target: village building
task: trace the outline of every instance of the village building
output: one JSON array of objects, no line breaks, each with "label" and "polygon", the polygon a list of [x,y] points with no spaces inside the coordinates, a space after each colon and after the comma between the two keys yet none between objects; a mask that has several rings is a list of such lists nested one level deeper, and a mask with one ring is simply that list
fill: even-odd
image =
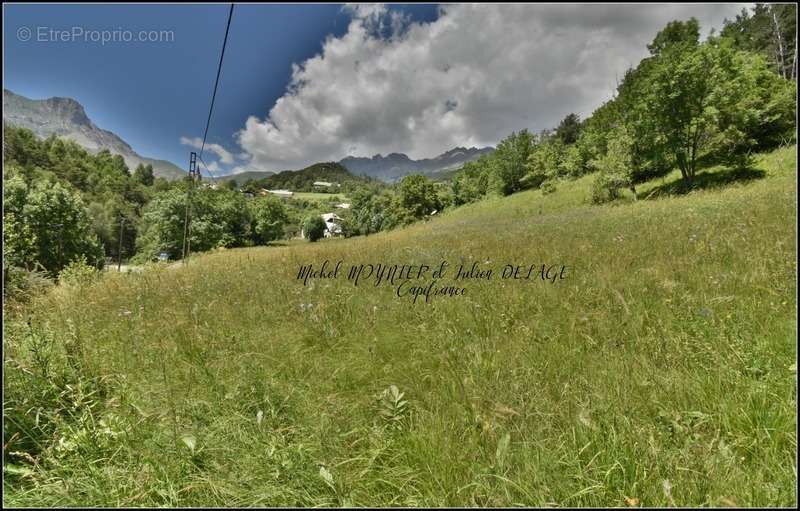
[{"label": "village building", "polygon": [[342,219],[334,213],[326,213],[321,215],[325,223],[326,227],[324,234],[324,237],[328,238],[340,236],[342,235],[342,229],[340,223]]},{"label": "village building", "polygon": [[313,184],[314,188],[315,187],[329,188],[333,186],[333,183],[329,182],[321,181],[315,181]]}]

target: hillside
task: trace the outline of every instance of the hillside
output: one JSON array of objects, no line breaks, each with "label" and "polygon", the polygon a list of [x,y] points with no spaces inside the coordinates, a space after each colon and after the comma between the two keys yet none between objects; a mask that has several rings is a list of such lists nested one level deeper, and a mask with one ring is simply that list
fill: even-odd
[{"label": "hillside", "polygon": [[[624,198],[607,206],[588,205],[592,176],[558,183],[556,192],[527,191],[458,208],[407,228],[363,237],[308,244],[219,251],[195,257],[186,266],[155,266],[140,273],[109,274],[83,288],[60,287],[33,305],[29,317],[6,325],[6,415],[13,418],[5,437],[21,432],[13,447],[43,460],[34,467],[20,454],[5,479],[5,505],[188,506],[796,506],[796,150],[795,146],[759,156],[752,170],[737,173],[717,166],[697,176],[708,188],[683,195],[666,194],[680,177],[677,172],[638,187],[640,201]],[[463,283],[467,294],[414,303],[389,285],[353,284],[342,278],[297,281],[298,267],[325,262],[437,265],[499,267],[506,265],[567,265],[567,279],[556,282],[474,279]],[[55,394],[62,410],[39,405]],[[36,425],[22,412],[37,409]]]},{"label": "hillside", "polygon": [[218,180],[223,182],[228,181],[233,181],[239,185],[243,184],[249,180],[258,180],[263,179],[270,176],[275,173],[263,171],[248,171],[235,174],[226,175],[218,177]]},{"label": "hillside", "polygon": [[141,156],[132,149],[129,144],[112,132],[99,128],[90,120],[81,104],[74,99],[57,97],[41,100],[33,100],[3,89],[3,122],[11,125],[31,129],[40,139],[54,135],[72,140],[93,153],[106,149],[112,153],[121,155],[131,171],[140,164],[152,164],[156,177],[164,177],[168,179],[181,178],[186,173],[171,162]]},{"label": "hillside", "polygon": [[337,183],[341,186],[328,190],[332,192],[345,191],[353,187],[374,181],[367,177],[354,175],[341,165],[334,162],[316,163],[301,170],[293,171],[288,170],[274,174],[258,175],[262,173],[247,173],[225,176],[222,180],[234,180],[240,185],[246,184],[248,180],[254,179],[250,186],[271,189],[286,189],[298,192],[311,192],[317,190],[312,183],[319,181]]}]

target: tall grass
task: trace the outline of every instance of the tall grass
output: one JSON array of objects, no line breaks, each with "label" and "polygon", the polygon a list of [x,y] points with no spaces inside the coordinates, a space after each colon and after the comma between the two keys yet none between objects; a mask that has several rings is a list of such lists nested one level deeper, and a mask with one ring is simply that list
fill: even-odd
[{"label": "tall grass", "polygon": [[[764,178],[712,190],[590,207],[590,178],[560,184],[554,193],[528,192],[466,206],[405,229],[358,238],[299,245],[221,251],[193,258],[187,266],[108,275],[77,288],[53,290],[5,326],[5,505],[196,506],[605,506],[796,505],[796,159],[794,146],[758,158]],[[570,275],[561,283],[486,281],[469,282],[467,295],[412,304],[388,287],[355,287],[344,279],[316,281],[304,288],[295,278],[298,266],[325,261],[407,263],[566,264]],[[674,174],[637,190],[640,197],[677,178]]]}]

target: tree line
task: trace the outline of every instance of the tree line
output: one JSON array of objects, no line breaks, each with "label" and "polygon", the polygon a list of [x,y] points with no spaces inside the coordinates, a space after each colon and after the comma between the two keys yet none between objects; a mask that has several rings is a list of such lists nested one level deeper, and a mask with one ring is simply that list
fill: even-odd
[{"label": "tree line", "polygon": [[[740,166],[747,165],[749,154],[795,141],[796,74],[788,74],[785,64],[778,66],[767,58],[766,51],[758,51],[741,32],[751,30],[752,18],[740,18],[727,23],[721,34],[700,42],[700,28],[696,19],[670,22],[648,46],[650,55],[625,73],[612,98],[582,121],[574,114],[567,115],[556,129],[535,134],[523,129],[502,140],[493,154],[467,164],[452,178],[451,193],[452,203],[457,205],[475,201],[492,192],[507,195],[527,188],[540,188],[545,192],[554,190],[558,180],[596,173],[592,198],[595,203],[616,199],[622,189],[630,189],[635,196],[635,184],[679,168],[685,186],[691,187],[702,163],[725,163]],[[766,7],[759,7],[753,17],[765,16]]]},{"label": "tree line", "polygon": [[[188,197],[188,180],[170,181],[154,177],[151,165],[138,165],[131,173],[122,158],[105,150],[92,154],[74,142],[52,137],[40,141],[30,130],[4,125],[3,153],[4,157],[4,267],[41,271],[52,277],[57,276],[72,260],[83,259],[88,265],[101,268],[107,258],[117,259],[121,257],[139,262],[156,259],[164,251],[172,259],[179,258],[182,252],[184,219]],[[226,247],[261,245],[283,236],[288,213],[278,199],[262,198],[247,200],[239,191],[198,186],[192,192],[191,246],[197,251]]]}]

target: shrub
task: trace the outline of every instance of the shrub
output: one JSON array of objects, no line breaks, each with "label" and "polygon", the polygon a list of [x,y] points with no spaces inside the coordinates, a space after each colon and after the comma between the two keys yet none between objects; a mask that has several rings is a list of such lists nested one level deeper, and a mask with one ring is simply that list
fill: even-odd
[{"label": "shrub", "polygon": [[620,175],[613,173],[600,172],[596,177],[593,183],[591,201],[595,204],[599,204],[612,201],[618,199],[621,195],[620,190],[630,186],[629,181]]},{"label": "shrub", "polygon": [[80,256],[69,263],[59,274],[58,279],[61,284],[73,286],[82,286],[94,280],[98,277],[100,272],[94,267],[88,264],[85,256]]},{"label": "shrub", "polygon": [[303,222],[303,228],[304,236],[311,242],[315,242],[324,236],[324,232],[326,228],[325,223],[321,216],[317,215],[309,215]]},{"label": "shrub", "polygon": [[45,271],[31,270],[27,270],[23,268],[12,266],[6,266],[4,270],[4,286],[3,290],[4,296],[8,303],[15,303],[22,304],[30,302],[31,299],[43,293],[48,289],[52,287],[54,283]]},{"label": "shrub", "polygon": [[551,179],[546,181],[541,184],[541,190],[543,194],[549,194],[555,192],[557,189],[556,185],[554,180]]}]

